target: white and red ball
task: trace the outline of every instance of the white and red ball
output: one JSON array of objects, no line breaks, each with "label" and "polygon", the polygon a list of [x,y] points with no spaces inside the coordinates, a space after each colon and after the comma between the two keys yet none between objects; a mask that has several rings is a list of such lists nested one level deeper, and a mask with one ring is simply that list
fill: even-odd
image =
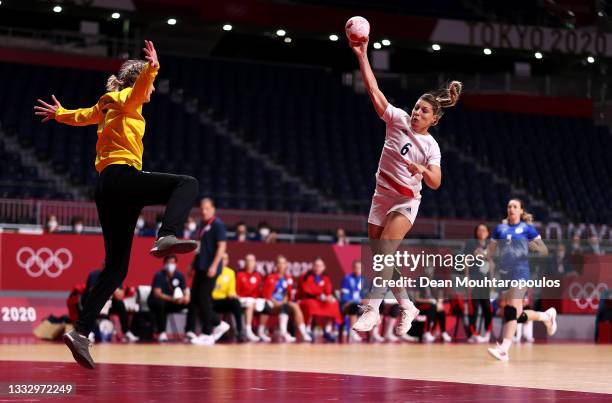
[{"label": "white and red ball", "polygon": [[346,23],[345,27],[346,35],[349,41],[354,42],[364,42],[368,40],[370,29],[370,25],[368,21],[364,18],[360,16],[354,16],[349,19]]}]

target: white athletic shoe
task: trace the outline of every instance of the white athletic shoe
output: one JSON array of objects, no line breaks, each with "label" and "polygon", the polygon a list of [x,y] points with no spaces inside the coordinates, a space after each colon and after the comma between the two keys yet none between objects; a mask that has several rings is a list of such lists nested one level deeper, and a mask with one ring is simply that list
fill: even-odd
[{"label": "white athletic shoe", "polygon": [[556,320],[557,312],[555,308],[550,308],[544,312],[549,316],[551,322],[547,321],[545,323],[547,330],[547,335],[552,336],[556,333],[557,329],[557,322]]},{"label": "white athletic shoe", "polygon": [[313,340],[311,335],[307,332],[303,333],[301,333],[303,343],[304,342],[306,342],[311,343]]},{"label": "white athletic shoe", "polygon": [[535,341],[536,340],[532,337],[524,337],[524,341],[527,343],[534,343]]},{"label": "white athletic shoe", "polygon": [[362,338],[361,337],[356,331],[352,330],[351,329],[349,336],[349,341],[351,342],[358,343],[362,342]]},{"label": "white athletic shoe", "polygon": [[447,343],[450,342],[452,342],[452,338],[451,337],[447,332],[443,332],[442,335],[442,340]]},{"label": "white athletic shoe", "polygon": [[467,340],[468,343],[470,344],[474,344],[479,343],[479,335],[471,335]]},{"label": "white athletic shoe", "polygon": [[135,336],[131,331],[129,331],[124,334],[124,340],[128,342],[135,342],[139,341],[139,337]]},{"label": "white athletic shoe", "polygon": [[436,338],[429,332],[425,332],[423,335],[423,342],[427,343],[431,343],[434,342]]},{"label": "white athletic shoe", "polygon": [[247,330],[246,333],[247,340],[251,342],[259,342],[260,340],[260,338],[254,334],[251,330]]},{"label": "white athletic shoe", "polygon": [[413,304],[411,307],[407,309],[400,307],[400,314],[399,323],[396,329],[396,333],[400,336],[408,333],[412,325],[412,322],[420,312]]},{"label": "white athletic shoe", "polygon": [[197,335],[192,331],[188,331],[185,335],[185,337],[187,341],[191,341],[193,339],[197,337]]},{"label": "white athletic shoe", "polygon": [[367,332],[371,330],[378,324],[380,317],[379,313],[376,309],[369,305],[362,306],[363,312],[362,314],[352,327],[353,330],[358,331]]},{"label": "white athletic shoe", "polygon": [[478,335],[477,338],[477,343],[483,344],[485,343],[489,343],[491,335],[490,332],[486,332],[484,336]]},{"label": "white athletic shoe", "polygon": [[391,332],[387,332],[386,336],[385,337],[386,341],[391,342],[395,342],[399,341],[399,337],[398,337]]},{"label": "white athletic shoe", "polygon": [[191,339],[191,344],[195,345],[204,346],[210,346],[215,344],[215,341],[214,336],[210,335],[202,334],[201,335],[195,338]]},{"label": "white athletic shoe", "polygon": [[167,332],[163,332],[159,334],[158,338],[158,342],[163,343],[168,341],[168,337],[166,333]]},{"label": "white athletic shoe", "polygon": [[292,343],[296,342],[296,338],[289,333],[287,332],[288,333],[282,334],[280,336],[282,341],[289,343]]},{"label": "white athletic shoe", "polygon": [[380,335],[378,331],[372,331],[371,334],[371,339],[373,342],[382,343],[385,341],[385,338]]},{"label": "white athletic shoe", "polygon": [[399,337],[403,341],[408,342],[415,343],[419,341],[418,337],[411,336],[407,334],[405,334]]},{"label": "white athletic shoe", "polygon": [[92,345],[93,344],[95,343],[95,336],[94,332],[90,332],[88,336],[88,339]]},{"label": "white athletic shoe", "polygon": [[227,322],[223,321],[221,321],[217,326],[213,328],[212,333],[213,339],[214,337],[215,342],[219,340],[230,328],[230,326]]},{"label": "white athletic shoe", "polygon": [[259,331],[257,335],[262,342],[267,343],[271,342],[271,338],[266,334],[265,330],[261,331]]},{"label": "white athletic shoe", "polygon": [[508,352],[502,350],[500,345],[498,344],[496,347],[492,348],[488,348],[488,351],[490,355],[501,361],[507,361],[509,360],[509,356]]}]

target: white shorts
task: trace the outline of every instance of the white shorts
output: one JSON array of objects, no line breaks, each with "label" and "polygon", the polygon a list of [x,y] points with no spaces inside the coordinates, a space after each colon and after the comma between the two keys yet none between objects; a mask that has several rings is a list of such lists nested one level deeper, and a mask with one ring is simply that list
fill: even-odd
[{"label": "white shorts", "polygon": [[397,212],[407,217],[413,225],[417,216],[420,203],[420,199],[399,195],[397,192],[377,186],[374,194],[368,219],[368,223],[383,227],[385,226],[387,215],[392,212]]}]

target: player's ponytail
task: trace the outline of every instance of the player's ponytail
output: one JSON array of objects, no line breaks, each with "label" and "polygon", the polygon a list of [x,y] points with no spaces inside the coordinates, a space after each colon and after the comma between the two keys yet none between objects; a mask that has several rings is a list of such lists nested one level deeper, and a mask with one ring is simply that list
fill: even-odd
[{"label": "player's ponytail", "polygon": [[463,85],[460,81],[453,80],[444,88],[443,88],[423,94],[420,99],[425,101],[431,104],[433,112],[437,119],[436,118],[435,124],[437,124],[444,113],[443,108],[448,108],[456,105],[460,97],[462,91]]},{"label": "player's ponytail", "polygon": [[121,86],[122,82],[115,75],[111,75],[108,79],[106,85],[106,90],[110,92],[116,91],[120,91]]},{"label": "player's ponytail", "polygon": [[127,60],[121,66],[117,75],[111,75],[108,79],[106,85],[107,91],[120,91],[126,88],[133,86],[141,72],[144,68],[147,62],[140,60]]}]

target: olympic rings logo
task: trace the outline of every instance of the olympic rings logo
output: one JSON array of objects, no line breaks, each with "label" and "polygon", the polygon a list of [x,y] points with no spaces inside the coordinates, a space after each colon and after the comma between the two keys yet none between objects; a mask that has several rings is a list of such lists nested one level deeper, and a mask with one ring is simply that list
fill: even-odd
[{"label": "olympic rings logo", "polygon": [[569,288],[569,296],[576,304],[581,309],[585,309],[589,307],[596,310],[598,307],[600,298],[602,293],[608,289],[607,284],[603,283],[596,285],[590,282],[587,282],[583,284],[577,282],[573,282]]},{"label": "olympic rings logo", "polygon": [[21,247],[16,254],[16,260],[19,267],[25,269],[29,276],[35,278],[40,277],[43,273],[52,278],[57,278],[66,269],[71,266],[73,259],[72,253],[67,248],[61,248],[54,252],[49,248],[44,247],[35,251],[29,247]]}]

